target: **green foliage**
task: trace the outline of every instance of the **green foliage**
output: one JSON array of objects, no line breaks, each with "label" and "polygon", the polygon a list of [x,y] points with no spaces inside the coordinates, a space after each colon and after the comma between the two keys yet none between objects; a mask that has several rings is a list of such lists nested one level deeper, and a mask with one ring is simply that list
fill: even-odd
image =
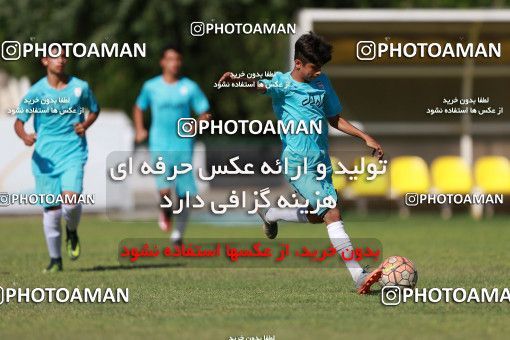
[{"label": "green foliage", "polygon": [[[157,0],[126,0],[118,3],[99,0],[58,0],[50,2],[41,0],[22,0],[14,1],[0,0],[0,39],[39,42],[54,40],[70,42],[108,42],[147,43],[148,54],[146,58],[130,59],[126,58],[103,60],[105,59],[86,58],[71,60],[68,71],[91,83],[102,108],[119,108],[129,113],[143,82],[159,73],[158,63],[160,50],[169,40],[182,43],[185,56],[184,74],[198,82],[211,101],[213,114],[221,118],[257,118],[262,119],[271,117],[270,102],[261,96],[240,95],[238,91],[223,91],[221,97],[213,87],[214,82],[227,70],[252,72],[287,70],[288,37],[281,35],[212,35],[201,37],[192,37],[188,28],[192,21],[215,22],[292,23],[297,10],[307,7],[339,8],[346,7],[405,7],[422,6],[444,7],[504,5],[505,0],[424,1],[420,0],[364,0],[360,1],[308,0],[295,1],[275,0],[212,1],[184,0],[161,1]],[[28,75],[32,82],[44,75],[38,60],[25,60],[14,62],[4,62],[0,66],[15,76]]]}]

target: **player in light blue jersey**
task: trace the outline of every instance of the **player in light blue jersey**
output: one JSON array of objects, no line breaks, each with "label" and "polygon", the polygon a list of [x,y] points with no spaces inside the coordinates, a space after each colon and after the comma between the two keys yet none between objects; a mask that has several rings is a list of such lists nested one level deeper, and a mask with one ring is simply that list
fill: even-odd
[{"label": "player in light blue jersey", "polygon": [[[62,270],[61,248],[61,217],[66,221],[66,250],[71,260],[75,260],[79,257],[81,249],[77,232],[78,225],[80,220],[82,207],[77,196],[82,193],[84,169],[88,154],[85,132],[96,120],[100,109],[93,93],[87,82],[66,74],[65,69],[67,60],[63,53],[56,58],[44,57],[41,61],[46,70],[47,75],[32,86],[20,103],[14,127],[17,134],[28,147],[34,145],[32,160],[32,170],[36,184],[36,194],[59,196],[64,198],[64,204],[52,204],[53,199],[42,200],[40,204],[44,207],[43,218],[44,233],[50,257],[50,263],[44,272],[56,272]],[[23,126],[33,114],[35,134],[27,134]],[[55,48],[53,52],[59,51]]]},{"label": "player in light blue jersey", "polygon": [[[206,97],[197,84],[189,78],[180,76],[180,71],[182,64],[182,54],[180,49],[177,45],[169,44],[163,48],[160,61],[162,74],[149,80],[144,83],[133,110],[133,116],[136,132],[135,140],[139,143],[146,139],[149,134],[149,148],[154,162],[161,156],[166,170],[164,174],[156,177],[156,183],[162,204],[166,204],[165,197],[171,198],[171,189],[175,188],[177,198],[184,198],[187,191],[191,195],[197,195],[196,185],[192,172],[178,175],[175,180],[168,180],[167,177],[172,175],[173,166],[182,163],[192,163],[193,148],[194,138],[183,137],[184,131],[179,131],[178,125],[180,119],[192,119],[193,114],[197,115],[199,120],[210,120],[211,116],[209,103]],[[176,227],[172,229],[172,208],[160,208],[159,225],[162,230],[168,232],[172,230],[171,240],[176,244],[181,244],[189,214],[189,210],[185,207],[176,217]],[[150,109],[152,122],[148,133],[143,124],[143,112]]]},{"label": "player in light blue jersey", "polygon": [[[361,138],[380,160],[383,156],[383,149],[373,138],[356,128],[340,115],[342,106],[327,76],[321,72],[321,67],[331,59],[332,46],[311,32],[300,37],[295,44],[294,69],[286,73],[277,72],[271,80],[236,79],[231,72],[227,72],[220,78],[220,82],[232,82],[237,81],[252,82],[253,87],[272,98],[273,109],[277,118],[285,123],[292,122],[322,122],[324,127],[320,133],[289,133],[280,135],[283,145],[282,160],[287,159],[289,171],[284,175],[291,185],[299,194],[310,202],[310,209],[318,212],[314,214],[305,213],[305,209],[291,208],[273,208],[258,212],[264,222],[264,232],[268,238],[276,238],[278,230],[277,221],[285,221],[303,223],[325,223],[331,242],[339,254],[344,253],[348,259],[353,249],[349,236],[345,231],[338,203],[338,197],[332,182],[332,169],[329,155],[327,123],[342,132]],[[358,293],[363,294],[367,293],[372,285],[379,280],[382,272],[380,267],[371,272],[367,272],[354,260],[344,261],[355,283]],[[307,174],[299,176],[297,180],[291,180],[298,168],[304,166],[305,156],[307,160]],[[317,201],[323,201],[327,199],[336,201],[336,208],[329,208],[317,205]],[[327,174],[323,180],[315,179],[321,176],[317,169],[318,164],[324,164]]]}]

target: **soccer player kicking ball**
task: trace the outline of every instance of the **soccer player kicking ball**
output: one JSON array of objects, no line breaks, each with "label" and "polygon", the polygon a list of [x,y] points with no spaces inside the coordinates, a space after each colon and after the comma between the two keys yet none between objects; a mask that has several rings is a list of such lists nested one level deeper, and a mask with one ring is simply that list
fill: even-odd
[{"label": "soccer player kicking ball", "polygon": [[[253,87],[272,98],[274,112],[278,120],[282,120],[285,125],[291,121],[322,122],[322,133],[308,134],[280,134],[283,145],[282,160],[287,159],[290,171],[285,176],[294,189],[303,197],[309,201],[312,209],[317,209],[317,199],[322,201],[328,197],[338,203],[338,197],[332,182],[332,169],[329,155],[327,121],[333,127],[343,132],[363,139],[380,160],[383,156],[383,151],[380,145],[371,137],[353,126],[339,115],[342,109],[340,102],[327,76],[321,73],[321,67],[331,59],[332,46],[311,32],[300,37],[295,44],[294,68],[291,72],[283,73],[277,72],[271,80],[259,80],[234,78],[231,72],[227,72],[220,78],[219,82],[233,82],[237,81],[252,82]],[[351,258],[350,253],[354,250],[346,232],[337,203],[335,208],[320,207],[316,214],[305,214],[303,209],[281,208],[270,208],[259,213],[264,222],[264,232],[270,240],[277,236],[278,228],[277,221],[285,221],[303,223],[326,223],[331,242],[339,254],[344,253],[346,258]],[[372,285],[379,280],[382,272],[380,267],[370,273],[366,271],[353,259],[344,261],[353,279],[359,294],[368,293]],[[305,156],[308,164],[307,173],[292,181],[298,166],[303,166]],[[327,168],[327,177],[318,181],[317,165],[323,163]]]},{"label": "soccer player kicking ball", "polygon": [[[77,230],[81,215],[82,207],[78,202],[78,196],[82,191],[84,168],[88,155],[87,143],[85,133],[98,117],[99,107],[94,95],[87,82],[66,74],[65,69],[67,60],[63,53],[57,57],[44,57],[41,61],[46,70],[47,75],[31,87],[19,106],[20,111],[14,125],[15,132],[28,147],[35,144],[32,160],[32,171],[35,178],[37,194],[58,196],[62,194],[64,204],[48,204],[48,199],[41,202],[44,208],[43,217],[44,232],[50,259],[50,263],[44,272],[55,272],[62,271],[61,244],[61,217],[66,221],[66,251],[71,260],[76,260],[80,255],[80,246]],[[24,127],[33,112],[35,134],[27,134]],[[51,53],[58,54],[58,49],[54,48]],[[85,118],[85,110],[89,111]]]},{"label": "soccer player kicking ball", "polygon": [[[192,110],[197,115],[199,120],[210,120],[209,103],[206,97],[197,84],[189,78],[179,76],[182,63],[182,53],[178,46],[170,44],[163,48],[161,55],[160,63],[162,74],[149,80],[144,83],[133,110],[133,116],[136,132],[135,139],[138,144],[146,139],[148,134],[143,123],[143,112],[150,108],[152,119],[149,136],[149,149],[154,163],[160,156],[165,164],[165,173],[156,177],[156,184],[162,204],[166,204],[165,196],[170,198],[171,190],[175,183],[176,196],[183,199],[188,191],[190,195],[196,195],[197,191],[194,177],[192,172],[179,175],[174,181],[166,178],[173,175],[173,167],[182,163],[191,163],[192,159],[194,138],[190,138],[182,135],[192,131],[178,131],[179,119],[191,119]],[[176,228],[172,231],[171,239],[174,244],[181,245],[184,232],[189,215],[188,209],[184,206],[182,211],[176,216]],[[172,230],[172,207],[160,209],[159,226],[165,232]]]}]

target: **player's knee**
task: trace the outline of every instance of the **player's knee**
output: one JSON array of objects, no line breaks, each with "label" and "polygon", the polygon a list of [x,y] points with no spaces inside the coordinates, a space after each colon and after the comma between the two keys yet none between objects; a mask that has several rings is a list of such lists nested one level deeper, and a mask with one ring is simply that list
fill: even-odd
[{"label": "player's knee", "polygon": [[324,216],[324,220],[326,223],[330,223],[339,221],[341,220],[341,216],[340,212],[338,208],[334,208],[329,210],[328,210]]},{"label": "player's knee", "polygon": [[307,217],[308,221],[313,224],[318,224],[323,222],[323,220],[320,216],[313,214],[308,214]]},{"label": "player's knee", "polygon": [[66,202],[75,202],[78,197],[78,193],[69,191],[65,191],[64,193],[63,191],[63,195]]},{"label": "player's knee", "polygon": [[65,212],[69,212],[71,213],[81,209],[81,204],[63,204],[62,207],[65,214]]},{"label": "player's knee", "polygon": [[171,193],[171,190],[169,189],[162,189],[164,190],[159,190],[160,197],[164,197],[165,196],[169,197]]}]

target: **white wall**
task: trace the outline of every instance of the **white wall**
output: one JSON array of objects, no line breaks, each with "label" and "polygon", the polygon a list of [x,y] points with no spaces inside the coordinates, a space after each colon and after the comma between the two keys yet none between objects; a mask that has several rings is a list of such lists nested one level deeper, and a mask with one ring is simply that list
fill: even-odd
[{"label": "white wall", "polygon": [[[87,132],[89,151],[88,161],[85,168],[84,187],[84,194],[95,194],[95,205],[84,206],[85,211],[96,211],[101,212],[106,209],[106,161],[108,154],[114,151],[128,151],[133,149],[134,132],[130,121],[126,115],[119,111],[102,111],[95,123]],[[31,159],[33,148],[26,147],[13,131],[14,117],[2,116],[0,120],[0,132],[1,130],[0,145],[1,154],[0,161],[0,192],[15,193],[33,193],[35,189],[35,184],[31,169]],[[134,204],[132,191],[128,184],[109,194],[109,207],[124,210],[132,208]],[[42,209],[38,206],[22,205],[14,205],[6,207],[0,207],[0,215],[5,214],[38,212]],[[33,131],[32,118],[26,125],[27,131]]]}]

